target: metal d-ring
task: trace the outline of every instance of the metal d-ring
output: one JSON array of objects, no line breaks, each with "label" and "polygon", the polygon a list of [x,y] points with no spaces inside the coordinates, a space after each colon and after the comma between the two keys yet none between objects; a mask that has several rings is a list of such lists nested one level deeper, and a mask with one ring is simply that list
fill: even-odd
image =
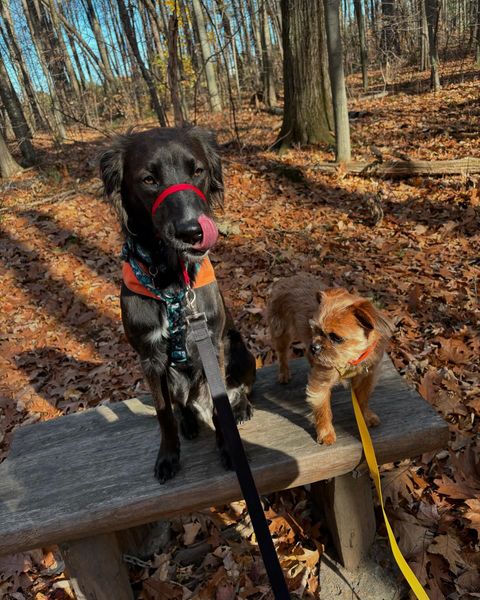
[{"label": "metal d-ring", "polygon": [[158,274],[158,270],[157,266],[153,265],[152,265],[150,266],[149,267],[149,272],[152,277],[154,277]]},{"label": "metal d-ring", "polygon": [[196,313],[196,304],[195,306],[196,296],[195,291],[190,287],[188,287],[186,291],[186,303],[188,308],[191,312],[192,313]]}]

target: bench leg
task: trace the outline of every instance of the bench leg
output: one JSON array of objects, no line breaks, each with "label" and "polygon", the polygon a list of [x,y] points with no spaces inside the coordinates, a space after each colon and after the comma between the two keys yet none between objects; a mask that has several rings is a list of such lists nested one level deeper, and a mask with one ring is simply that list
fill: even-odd
[{"label": "bench leg", "polygon": [[127,565],[122,561],[122,556],[115,533],[110,533],[87,538],[61,543],[60,548],[77,600],[133,600],[133,594],[129,580]]},{"label": "bench leg", "polygon": [[366,555],[375,537],[376,526],[370,479],[367,473],[360,474],[356,472],[355,477],[350,473],[329,480],[314,483],[311,488],[314,501],[322,508],[325,515],[327,524],[333,538],[333,542],[338,554],[340,561],[346,569],[353,570],[357,568],[360,562]]}]

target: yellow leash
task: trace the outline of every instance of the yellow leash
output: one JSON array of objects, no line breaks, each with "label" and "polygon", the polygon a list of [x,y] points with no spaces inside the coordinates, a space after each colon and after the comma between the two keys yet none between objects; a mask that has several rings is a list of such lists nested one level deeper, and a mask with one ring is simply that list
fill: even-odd
[{"label": "yellow leash", "polygon": [[398,546],[387,516],[384,508],[384,504],[381,487],[381,479],[371,438],[355,394],[353,388],[351,388],[352,402],[365,456],[370,473],[375,485],[380,502],[392,552],[397,564],[418,600],[429,600],[428,596],[403,556]]}]

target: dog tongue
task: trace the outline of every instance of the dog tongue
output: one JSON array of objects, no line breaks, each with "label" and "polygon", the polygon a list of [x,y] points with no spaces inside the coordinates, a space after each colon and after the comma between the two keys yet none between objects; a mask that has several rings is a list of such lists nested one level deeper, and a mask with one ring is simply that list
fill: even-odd
[{"label": "dog tongue", "polygon": [[202,241],[194,245],[195,249],[204,251],[207,250],[213,246],[217,240],[218,236],[218,230],[213,220],[204,214],[199,217],[198,222],[201,227],[203,235]]}]

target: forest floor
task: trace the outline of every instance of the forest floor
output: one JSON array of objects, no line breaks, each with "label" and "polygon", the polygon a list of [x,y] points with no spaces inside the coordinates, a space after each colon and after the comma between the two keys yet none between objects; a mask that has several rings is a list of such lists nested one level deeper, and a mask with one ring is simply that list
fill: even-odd
[{"label": "forest floor", "polygon": [[[229,115],[201,117],[198,122],[218,131],[221,144],[226,188],[225,210],[218,215],[223,235],[212,253],[218,281],[259,366],[271,363],[273,358],[263,314],[268,290],[274,279],[304,270],[319,275],[330,285],[340,285],[372,297],[395,321],[396,331],[388,352],[398,370],[449,423],[451,438],[447,449],[383,467],[383,482],[388,511],[402,549],[432,600],[480,597],[480,527],[479,256],[480,184],[477,176],[418,177],[396,181],[317,172],[316,162],[332,159],[331,149],[294,149],[280,157],[268,150],[279,130],[281,118],[246,107],[237,115],[242,148],[233,147]],[[59,150],[40,137],[34,141],[41,150],[41,165],[0,184],[0,305],[0,461],[7,455],[12,435],[17,426],[85,409],[106,400],[119,401],[146,391],[135,356],[122,333],[119,299],[121,237],[112,208],[102,199],[96,159],[104,141],[97,133],[77,129]],[[259,554],[251,550],[252,531],[242,501],[172,520],[168,532],[168,542],[150,564],[132,569],[131,576],[140,598],[222,600],[270,598]],[[428,74],[404,74],[392,93],[382,98],[351,98],[350,109],[364,112],[351,125],[354,158],[373,160],[369,147],[374,144],[387,159],[400,153],[414,159],[479,158],[480,80],[472,65],[460,80],[454,73],[440,94],[425,92]],[[320,517],[312,512],[307,490],[299,488],[271,496],[268,515],[291,590],[304,598],[319,598],[318,565],[327,540]],[[62,599],[72,597],[55,547],[0,558],[0,599]],[[379,537],[386,533],[379,520]],[[232,527],[241,534],[232,539]]]}]

